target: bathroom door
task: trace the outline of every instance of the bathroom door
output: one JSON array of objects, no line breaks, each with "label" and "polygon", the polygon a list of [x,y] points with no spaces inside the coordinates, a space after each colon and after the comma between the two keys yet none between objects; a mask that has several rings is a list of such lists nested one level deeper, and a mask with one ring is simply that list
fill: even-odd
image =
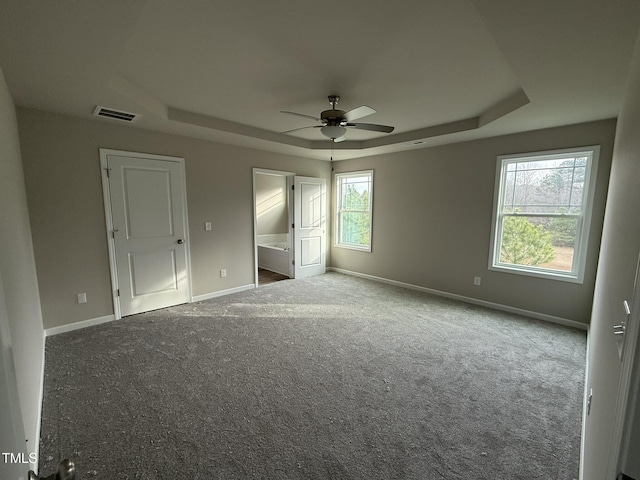
[{"label": "bathroom door", "polygon": [[294,210],[294,216],[293,241],[295,278],[297,279],[325,273],[326,265],[326,213],[327,209],[326,194],[326,179],[295,176],[293,184]]}]

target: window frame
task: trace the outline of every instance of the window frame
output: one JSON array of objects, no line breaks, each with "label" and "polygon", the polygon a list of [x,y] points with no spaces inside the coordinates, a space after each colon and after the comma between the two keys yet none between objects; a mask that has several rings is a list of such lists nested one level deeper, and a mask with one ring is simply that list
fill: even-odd
[{"label": "window frame", "polygon": [[[334,173],[334,179],[336,190],[335,223],[334,226],[335,230],[334,243],[336,247],[367,252],[371,252],[372,246],[373,214],[374,178],[374,170],[362,170],[360,171]],[[370,176],[369,202],[369,206],[368,210],[342,210],[342,178],[351,178],[362,177],[365,176]],[[341,242],[342,222],[343,214],[345,211],[363,213],[368,213],[369,217],[369,245],[364,245],[347,243]]]},{"label": "window frame", "polygon": [[[588,244],[596,185],[600,148],[599,144],[590,146],[497,156],[496,173],[489,259],[489,270],[497,271],[582,284],[584,281]],[[507,214],[503,212],[507,166],[511,164],[558,159],[566,157],[578,157],[587,156],[587,161],[580,214],[536,213],[522,213],[512,212]],[[570,272],[542,267],[538,267],[512,264],[500,261],[502,231],[504,219],[508,217],[531,217],[538,216],[553,218],[576,218],[577,220],[572,269]]]}]

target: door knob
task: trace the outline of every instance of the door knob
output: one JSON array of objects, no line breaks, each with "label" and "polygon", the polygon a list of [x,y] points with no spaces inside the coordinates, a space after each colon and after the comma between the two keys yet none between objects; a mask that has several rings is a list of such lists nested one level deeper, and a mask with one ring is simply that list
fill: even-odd
[{"label": "door knob", "polygon": [[179,244],[183,244],[184,242],[184,240],[182,239],[178,239],[177,242]]},{"label": "door knob", "polygon": [[29,471],[28,478],[30,480],[74,480],[76,471],[74,463],[68,459],[64,459],[59,463],[57,472],[47,477],[43,477],[36,475],[33,471]]}]

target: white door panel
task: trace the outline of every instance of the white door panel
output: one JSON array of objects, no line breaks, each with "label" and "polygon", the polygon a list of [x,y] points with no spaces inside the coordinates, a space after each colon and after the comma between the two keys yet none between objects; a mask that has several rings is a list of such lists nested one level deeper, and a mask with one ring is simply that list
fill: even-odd
[{"label": "white door panel", "polygon": [[140,238],[166,237],[174,234],[173,225],[171,186],[171,170],[157,170],[146,168],[134,168],[130,166],[122,166],[123,184],[125,198],[124,203],[127,234],[128,239]]},{"label": "white door panel", "polygon": [[110,153],[105,156],[109,177],[109,186],[113,232],[113,242],[121,316],[188,302],[190,298],[190,291],[187,256],[186,227],[186,217],[183,164],[175,160],[166,160],[161,157],[143,156]]},{"label": "white door panel", "polygon": [[302,278],[325,273],[326,261],[326,185],[325,179],[294,176],[294,236],[295,278]]},{"label": "white door panel", "polygon": [[176,263],[176,250],[159,249],[151,252],[143,252],[137,253],[129,252],[129,262],[130,278],[132,289],[132,295],[135,297],[144,295],[174,291],[178,289],[178,269]]},{"label": "white door panel", "polygon": [[[18,394],[18,390],[9,327],[9,323],[1,276],[0,279],[0,380],[2,387],[0,391],[0,446],[3,453],[10,454],[31,460],[26,451],[25,435]],[[8,462],[3,459],[0,463],[0,478],[14,480],[26,477],[28,466],[17,462]]]}]

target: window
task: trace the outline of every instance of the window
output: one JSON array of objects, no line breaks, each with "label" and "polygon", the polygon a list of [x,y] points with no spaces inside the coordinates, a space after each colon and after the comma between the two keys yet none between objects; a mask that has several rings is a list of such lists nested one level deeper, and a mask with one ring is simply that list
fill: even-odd
[{"label": "window", "polygon": [[504,156],[498,157],[492,242],[490,258],[490,268],[549,278],[582,283],[583,279],[591,211],[595,183],[599,146],[531,154]]},{"label": "window", "polygon": [[337,189],[336,226],[336,246],[371,251],[372,198],[373,192],[373,171],[363,171],[335,175]]}]

